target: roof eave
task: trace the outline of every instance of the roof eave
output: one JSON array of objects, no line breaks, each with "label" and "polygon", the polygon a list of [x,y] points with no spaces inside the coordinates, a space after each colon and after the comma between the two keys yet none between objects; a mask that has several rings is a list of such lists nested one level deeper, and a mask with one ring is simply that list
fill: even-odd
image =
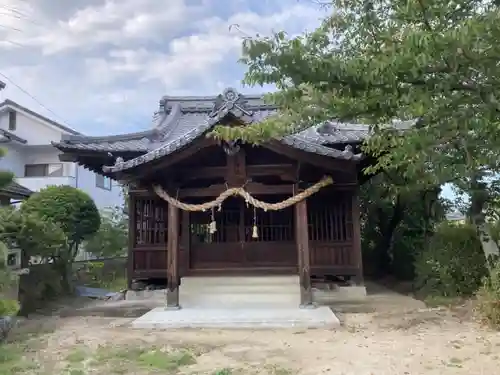
[{"label": "roof eave", "polygon": [[10,141],[14,141],[18,142],[22,144],[26,144],[27,142],[27,140],[16,135],[6,130],[2,129],[0,129],[0,134],[6,138]]},{"label": "roof eave", "polygon": [[27,188],[21,185],[14,181],[2,189],[0,189],[0,195],[6,196],[12,199],[20,199],[29,198],[34,192]]},{"label": "roof eave", "polygon": [[7,99],[0,103],[0,108],[4,107],[8,107],[14,110],[18,110],[19,111],[24,112],[30,116],[37,118],[37,119],[66,132],[71,134],[78,135],[82,134],[70,128],[40,114],[9,99]]}]

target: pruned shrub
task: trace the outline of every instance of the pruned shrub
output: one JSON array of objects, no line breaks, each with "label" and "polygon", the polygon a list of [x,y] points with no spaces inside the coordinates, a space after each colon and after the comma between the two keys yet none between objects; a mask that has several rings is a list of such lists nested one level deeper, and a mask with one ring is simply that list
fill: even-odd
[{"label": "pruned shrub", "polygon": [[478,302],[476,310],[479,319],[485,324],[497,329],[500,329],[500,262],[497,261],[491,270],[489,275],[485,277],[482,285],[477,294],[477,298]]},{"label": "pruned shrub", "polygon": [[415,289],[425,296],[457,297],[474,295],[480,286],[483,278],[487,273],[486,264],[480,241],[474,226],[466,224],[459,225],[446,223],[441,223],[427,245],[417,257],[415,264],[416,277],[415,282]]},{"label": "pruned shrub", "polygon": [[25,202],[21,205],[21,211],[27,213],[36,215],[45,220],[47,220],[59,225],[68,238],[70,245],[79,244],[99,230],[100,222],[100,217],[99,212],[92,198],[86,193],[81,190],[68,186],[48,186],[32,196]]},{"label": "pruned shrub", "polygon": [[86,193],[78,189],[68,186],[50,186],[31,196],[27,201],[22,204],[20,211],[26,215],[33,215],[38,216],[41,220],[52,223],[60,227],[66,238],[66,245],[54,254],[52,256],[54,266],[58,271],[61,277],[61,283],[65,292],[70,292],[72,288],[70,281],[71,266],[78,252],[79,246],[82,242],[99,230],[100,224],[100,217],[99,212],[92,198]]}]

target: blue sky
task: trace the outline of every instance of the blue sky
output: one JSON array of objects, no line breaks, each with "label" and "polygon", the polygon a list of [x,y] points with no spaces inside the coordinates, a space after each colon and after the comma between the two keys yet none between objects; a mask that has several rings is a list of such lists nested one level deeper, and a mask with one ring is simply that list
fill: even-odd
[{"label": "blue sky", "polygon": [[[8,98],[86,134],[93,135],[113,134],[134,131],[151,126],[151,119],[161,95],[190,95],[217,94],[230,85],[243,91],[262,92],[258,87],[241,89],[240,85],[245,69],[237,61],[240,54],[241,40],[244,35],[269,35],[272,31],[285,30],[292,34],[314,29],[325,12],[314,0],[99,0],[55,1],[51,0],[0,0],[0,73],[10,78],[13,83],[0,76],[9,85],[0,98]],[[19,89],[16,84],[36,98],[43,106]]]}]

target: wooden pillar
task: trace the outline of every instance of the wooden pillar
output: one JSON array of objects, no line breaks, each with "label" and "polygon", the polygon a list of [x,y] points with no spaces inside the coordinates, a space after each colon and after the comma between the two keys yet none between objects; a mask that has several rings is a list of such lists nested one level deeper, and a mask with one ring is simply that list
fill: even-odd
[{"label": "wooden pillar", "polygon": [[128,289],[131,290],[132,286],[134,267],[134,246],[136,242],[137,230],[137,224],[136,205],[136,196],[129,191],[127,195],[128,202],[128,246],[127,269],[127,281]]},{"label": "wooden pillar", "polygon": [[190,238],[191,234],[190,229],[190,212],[183,210],[181,213],[181,219],[182,223],[181,228],[181,242],[180,246],[182,249],[183,257],[182,255],[181,262],[182,266],[181,269],[182,273],[180,274],[181,278],[188,273],[190,265]]},{"label": "wooden pillar", "polygon": [[353,239],[352,237],[353,245],[353,256],[354,264],[356,268],[356,274],[354,280],[355,284],[360,286],[364,285],[363,271],[362,256],[361,241],[360,220],[360,210],[359,191],[354,189],[352,197],[352,211]]},{"label": "wooden pillar", "polygon": [[167,300],[166,309],[180,309],[179,300],[179,283],[180,279],[179,274],[179,209],[169,203],[168,208],[168,226],[167,249]]},{"label": "wooden pillar", "polygon": [[301,299],[300,308],[314,308],[311,283],[310,260],[309,238],[308,233],[307,199],[303,201],[299,202],[294,206],[295,220],[295,229],[298,258],[299,275],[300,285],[300,301]]}]

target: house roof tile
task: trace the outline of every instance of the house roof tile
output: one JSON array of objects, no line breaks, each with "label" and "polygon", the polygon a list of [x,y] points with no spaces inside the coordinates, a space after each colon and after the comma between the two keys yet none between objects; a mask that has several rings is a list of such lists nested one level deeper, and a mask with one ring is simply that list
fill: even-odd
[{"label": "house roof tile", "polygon": [[0,188],[0,195],[2,195],[7,196],[11,198],[26,198],[32,195],[33,193],[34,192],[14,181],[11,182],[11,183],[6,186],[2,188]]}]

